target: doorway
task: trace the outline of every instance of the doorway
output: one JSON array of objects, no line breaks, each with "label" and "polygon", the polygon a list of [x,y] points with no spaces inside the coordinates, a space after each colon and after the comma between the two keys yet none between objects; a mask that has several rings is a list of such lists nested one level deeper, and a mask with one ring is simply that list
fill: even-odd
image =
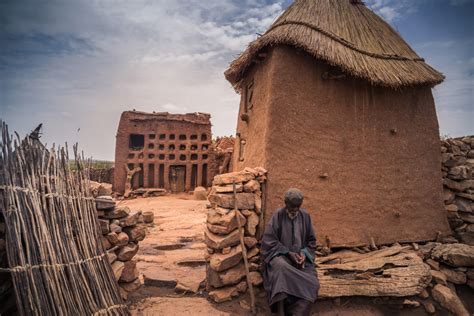
[{"label": "doorway", "polygon": [[186,167],[184,166],[171,166],[169,172],[170,188],[173,193],[180,192],[185,192]]}]

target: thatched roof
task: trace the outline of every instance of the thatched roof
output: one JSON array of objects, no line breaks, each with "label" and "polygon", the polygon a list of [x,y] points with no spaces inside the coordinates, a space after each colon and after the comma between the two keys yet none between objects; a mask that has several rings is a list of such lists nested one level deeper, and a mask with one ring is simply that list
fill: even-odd
[{"label": "thatched roof", "polygon": [[389,86],[394,88],[422,84],[435,85],[443,82],[444,76],[424,62],[390,25],[359,1],[355,0],[296,0],[293,4],[282,14],[264,34],[250,44],[246,50],[235,60],[231,64],[225,73],[226,78],[239,90],[239,83],[244,76],[246,71],[256,59],[259,52],[266,47],[281,45],[290,45],[303,50],[315,57],[340,68],[347,73],[357,77],[365,79],[376,85]]}]

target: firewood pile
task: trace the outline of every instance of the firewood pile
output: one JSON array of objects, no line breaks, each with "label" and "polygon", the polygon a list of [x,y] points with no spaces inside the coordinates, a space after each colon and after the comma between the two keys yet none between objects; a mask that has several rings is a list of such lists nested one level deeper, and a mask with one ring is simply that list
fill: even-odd
[{"label": "firewood pile", "polygon": [[109,194],[95,197],[98,218],[101,234],[101,241],[103,246],[108,252],[108,259],[111,264],[115,278],[119,283],[121,297],[126,300],[129,294],[139,288],[143,282],[140,277],[139,271],[137,268],[137,262],[133,259],[139,249],[139,242],[145,238],[147,229],[145,225],[153,223],[154,219],[153,212],[132,211],[129,207],[117,205],[114,199]]},{"label": "firewood pile", "polygon": [[[207,288],[211,299],[217,303],[227,301],[247,291],[249,281],[252,286],[261,286],[262,278],[259,271],[260,265],[260,260],[258,242],[263,227],[262,194],[262,185],[265,180],[266,171],[262,168],[247,168],[243,171],[218,175],[213,179],[213,186],[209,195],[210,207],[208,211],[206,227],[204,236],[208,254],[206,259],[207,263]],[[243,236],[243,246],[241,240],[241,232]],[[243,261],[246,254],[247,262]],[[239,221],[242,229],[239,229]],[[246,265],[249,273],[246,273]]]}]

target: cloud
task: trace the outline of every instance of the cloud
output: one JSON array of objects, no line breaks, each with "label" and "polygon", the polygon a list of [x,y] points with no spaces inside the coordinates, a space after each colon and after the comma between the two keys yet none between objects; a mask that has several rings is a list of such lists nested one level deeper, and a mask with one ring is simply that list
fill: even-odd
[{"label": "cloud", "polygon": [[462,136],[468,134],[474,134],[474,128],[472,122],[474,119],[474,107],[472,106],[474,98],[474,57],[472,54],[472,48],[474,44],[474,39],[462,40],[454,40],[450,39],[445,41],[436,41],[421,43],[415,46],[416,50],[434,67],[443,73],[446,77],[445,81],[433,89],[440,126],[441,133],[453,136]]},{"label": "cloud", "polygon": [[225,80],[223,74],[230,61],[244,49],[260,33],[264,32],[282,10],[283,2],[267,3],[262,0],[158,0],[154,1],[142,0],[131,1],[121,0],[98,1],[80,0],[71,1],[53,0],[5,0],[0,3],[0,21],[4,27],[0,37],[0,92],[1,117],[7,120],[13,129],[25,134],[40,122],[44,123],[44,139],[47,143],[80,142],[86,152],[98,158],[113,159],[116,130],[121,111],[132,109],[146,111],[193,112],[198,111],[212,113],[213,133],[217,135],[229,135],[235,133],[234,124],[238,109],[239,97]]},{"label": "cloud", "polygon": [[412,14],[416,12],[424,0],[419,0],[415,1],[409,0],[366,0],[366,5],[383,18],[389,23],[394,21],[408,14]]}]

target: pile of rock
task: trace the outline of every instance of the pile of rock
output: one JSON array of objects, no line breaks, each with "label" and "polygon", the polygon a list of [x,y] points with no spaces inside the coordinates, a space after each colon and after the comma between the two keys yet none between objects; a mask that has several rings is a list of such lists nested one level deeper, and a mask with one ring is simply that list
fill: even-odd
[{"label": "pile of rock", "polygon": [[418,255],[423,258],[425,263],[430,267],[432,276],[431,283],[419,296],[423,299],[422,303],[425,307],[427,312],[434,313],[436,307],[430,299],[430,292],[433,299],[442,307],[450,311],[456,315],[470,315],[456,293],[459,289],[455,287],[462,285],[467,285],[474,289],[474,246],[458,243],[446,243],[430,242],[424,245],[421,245],[417,251]]},{"label": "pile of rock", "polygon": [[[242,293],[246,292],[247,286],[242,246],[240,242],[240,236],[237,216],[239,216],[244,236],[244,246],[246,250],[250,273],[251,285],[258,286],[262,284],[262,278],[260,272],[260,265],[259,246],[258,242],[263,215],[262,206],[262,186],[266,178],[266,172],[263,168],[247,169],[237,172],[224,174],[216,176],[213,181],[213,186],[209,194],[209,208],[207,218],[207,228],[204,234],[205,242],[208,248],[206,257],[207,265],[207,279],[206,283],[210,298],[216,302],[228,301]],[[233,183],[236,184],[236,196],[234,200]]]},{"label": "pile of rock", "polygon": [[454,237],[460,242],[474,246],[474,170],[474,135],[461,138],[443,140],[441,148],[442,154],[442,166],[444,190],[444,196],[445,208],[448,213],[448,219],[451,227],[454,231]]},{"label": "pile of rock", "polygon": [[127,299],[129,293],[139,288],[142,283],[139,277],[139,272],[137,268],[137,262],[132,258],[137,254],[139,247],[139,242],[145,238],[146,234],[146,223],[153,223],[154,218],[154,214],[151,212],[131,211],[127,206],[118,206],[111,196],[100,196],[96,198],[96,204],[102,236],[101,240],[103,246],[108,252],[108,257],[111,264],[116,279],[119,283],[121,292],[123,299]]}]

